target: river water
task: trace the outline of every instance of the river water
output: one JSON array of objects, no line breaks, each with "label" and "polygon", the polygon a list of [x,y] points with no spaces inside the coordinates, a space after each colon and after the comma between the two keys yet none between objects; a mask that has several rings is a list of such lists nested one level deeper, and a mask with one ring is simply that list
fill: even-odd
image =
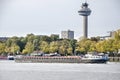
[{"label": "river water", "polygon": [[83,64],[71,63],[73,64],[65,63],[16,63],[13,61],[0,61],[0,80],[120,80],[120,63],[112,63],[108,62],[107,64]]}]

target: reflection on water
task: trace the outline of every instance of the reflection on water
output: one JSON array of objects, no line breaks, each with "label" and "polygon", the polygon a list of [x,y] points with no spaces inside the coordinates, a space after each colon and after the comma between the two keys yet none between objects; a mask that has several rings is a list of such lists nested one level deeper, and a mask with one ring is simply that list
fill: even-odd
[{"label": "reflection on water", "polygon": [[13,61],[0,61],[0,80],[120,80],[120,63],[115,63],[99,64],[69,64],[67,63],[68,64],[63,63],[65,64],[59,63],[16,63]]}]

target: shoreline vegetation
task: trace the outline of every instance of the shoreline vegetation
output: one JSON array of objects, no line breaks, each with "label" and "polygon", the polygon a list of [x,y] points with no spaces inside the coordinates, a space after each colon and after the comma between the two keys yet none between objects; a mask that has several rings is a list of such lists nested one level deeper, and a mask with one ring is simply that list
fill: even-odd
[{"label": "shoreline vegetation", "polygon": [[41,35],[27,34],[26,37],[19,37],[15,36],[11,37],[6,40],[1,40],[0,43],[0,56],[17,55],[19,54],[24,55],[29,55],[34,52],[38,52],[36,53],[42,52],[46,54],[55,53],[57,53],[61,55],[62,56],[67,56],[80,55],[84,55],[89,52],[91,52],[104,53],[109,55],[109,57],[120,57],[120,31],[116,32],[116,33],[114,38],[112,38],[101,40],[100,37],[93,37],[89,39],[83,39],[78,41],[75,39],[69,40],[71,39],[60,39],[58,35],[50,35],[52,36]]}]

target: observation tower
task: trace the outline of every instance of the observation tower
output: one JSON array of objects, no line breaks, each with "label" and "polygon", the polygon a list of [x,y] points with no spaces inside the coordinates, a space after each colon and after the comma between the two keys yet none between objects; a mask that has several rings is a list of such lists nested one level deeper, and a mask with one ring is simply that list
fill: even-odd
[{"label": "observation tower", "polygon": [[83,16],[83,36],[84,38],[88,38],[88,17],[91,13],[91,11],[88,7],[88,3],[84,2],[86,3],[82,3],[81,9],[78,11],[79,15]]}]

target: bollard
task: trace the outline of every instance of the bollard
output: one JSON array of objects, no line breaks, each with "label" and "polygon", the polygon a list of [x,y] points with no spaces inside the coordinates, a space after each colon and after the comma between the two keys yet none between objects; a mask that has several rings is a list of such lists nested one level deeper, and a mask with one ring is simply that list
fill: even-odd
[{"label": "bollard", "polygon": [[113,58],[113,63],[115,60],[113,56]]},{"label": "bollard", "polygon": [[119,56],[117,60],[119,63]]}]

